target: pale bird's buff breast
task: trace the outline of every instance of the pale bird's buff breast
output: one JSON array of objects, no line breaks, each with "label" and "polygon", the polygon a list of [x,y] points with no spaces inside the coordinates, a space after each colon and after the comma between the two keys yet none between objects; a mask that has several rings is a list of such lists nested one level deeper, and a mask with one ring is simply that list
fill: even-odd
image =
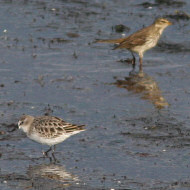
[{"label": "pale bird's buff breast", "polygon": [[114,43],[118,45],[113,49],[127,49],[131,52],[133,57],[132,62],[133,65],[135,65],[135,57],[133,54],[133,52],[137,53],[139,56],[140,69],[142,69],[142,60],[144,52],[156,46],[160,37],[164,30],[164,29],[170,25],[172,25],[172,23],[166,19],[162,18],[159,18],[155,20],[154,23],[147,27],[141,29],[125,38],[102,40],[97,40],[97,42],[104,43]]},{"label": "pale bird's buff breast", "polygon": [[160,35],[158,35],[155,37],[156,36],[147,38],[145,43],[139,46],[136,46],[131,49],[134,51],[134,52],[142,54],[148,50],[156,46],[158,41],[160,37]]}]

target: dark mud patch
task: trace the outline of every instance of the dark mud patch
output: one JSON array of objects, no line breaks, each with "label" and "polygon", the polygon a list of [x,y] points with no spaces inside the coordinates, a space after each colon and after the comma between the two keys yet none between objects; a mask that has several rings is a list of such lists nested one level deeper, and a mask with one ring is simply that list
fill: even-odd
[{"label": "dark mud patch", "polygon": [[175,14],[166,15],[165,17],[173,19],[177,21],[182,20],[186,20],[187,22],[190,18],[190,14],[187,13],[182,11],[175,11]]},{"label": "dark mud patch", "polygon": [[112,30],[118,33],[127,32],[127,34],[130,30],[130,28],[124,25],[120,24],[121,25],[116,25],[112,27]]},{"label": "dark mud patch", "polygon": [[[19,189],[134,189],[189,189],[189,158],[190,134],[189,125],[190,121],[189,76],[189,30],[188,15],[189,1],[144,1],[140,2],[130,1],[117,1],[112,0],[100,1],[61,1],[57,0],[44,2],[38,1],[9,1],[0,2],[1,29],[0,46],[1,55],[0,68],[0,117],[1,121],[0,130],[0,189],[6,190]],[[47,151],[48,147],[30,141],[23,132],[17,129],[17,122],[22,114],[39,115],[52,115],[60,117],[69,122],[86,125],[86,131],[70,138],[58,145],[55,154],[60,163],[54,165],[42,157],[42,149]],[[165,31],[157,48],[148,52],[144,56],[144,74],[131,71],[131,65],[115,61],[130,56],[127,51],[112,51],[110,47],[90,43],[97,37],[101,39],[112,38],[121,38],[123,33],[133,32],[152,23],[155,19],[165,15],[175,23]],[[166,103],[160,108],[158,101]],[[176,7],[181,10],[176,12]]]},{"label": "dark mud patch", "polygon": [[145,140],[148,144],[146,145],[150,146],[149,142],[150,143],[154,146],[159,146],[160,143],[164,145],[165,148],[170,149],[174,149],[178,148],[179,149],[187,147],[187,149],[190,145],[190,131],[188,128],[184,128],[184,123],[179,122],[174,118],[165,116],[162,114],[157,114],[159,115],[155,118],[156,117],[137,118],[133,118],[129,120],[125,120],[129,126],[131,126],[128,131],[123,132],[122,130],[121,135],[135,139],[140,139],[142,144],[140,145],[144,145],[143,141]]},{"label": "dark mud patch", "polygon": [[[39,37],[38,40],[43,41],[41,42],[49,44],[49,47],[51,43],[52,44],[59,43],[57,44],[62,43],[67,43],[72,41],[62,38],[57,38],[59,37],[50,39]],[[71,35],[70,36],[71,38]]]},{"label": "dark mud patch", "polygon": [[157,47],[154,49],[159,51],[161,52],[176,53],[186,53],[190,52],[190,47],[186,42],[182,44],[175,44],[173,43],[171,44],[167,42],[160,42],[162,43],[158,43]]},{"label": "dark mud patch", "polygon": [[174,7],[179,8],[184,6],[185,4],[186,6],[186,2],[182,1],[165,0],[155,0],[155,3],[145,2],[141,3],[140,5],[144,7],[145,8],[153,7],[162,6],[160,7],[164,6],[163,7],[167,6],[170,7]]}]

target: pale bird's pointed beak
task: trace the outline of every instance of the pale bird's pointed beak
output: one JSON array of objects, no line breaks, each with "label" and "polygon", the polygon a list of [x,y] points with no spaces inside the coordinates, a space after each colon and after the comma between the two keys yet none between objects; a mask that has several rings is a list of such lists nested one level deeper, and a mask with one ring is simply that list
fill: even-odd
[{"label": "pale bird's pointed beak", "polygon": [[168,24],[169,25],[173,25],[173,23],[169,21]]},{"label": "pale bird's pointed beak", "polygon": [[20,125],[20,120],[18,123],[18,128],[20,129],[21,128]]}]

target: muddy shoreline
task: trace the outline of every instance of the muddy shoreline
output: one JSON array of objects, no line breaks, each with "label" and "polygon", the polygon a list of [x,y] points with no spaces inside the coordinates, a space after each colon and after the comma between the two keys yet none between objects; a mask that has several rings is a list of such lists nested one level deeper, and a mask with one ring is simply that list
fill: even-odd
[{"label": "muddy shoreline", "polygon": [[[190,111],[189,107],[190,101],[189,75],[190,71],[189,63],[190,48],[189,44],[190,18],[189,14],[190,2],[186,0],[180,1],[161,1],[157,0],[148,2],[143,0],[129,1],[120,0],[90,1],[76,0],[68,1],[56,0],[52,1],[22,0],[18,2],[10,0],[2,0],[0,4],[0,52],[1,56],[0,65],[0,169],[0,190],[25,189],[129,189],[155,190],[162,189],[166,190],[175,189],[185,190],[190,188],[189,178],[190,148]],[[42,150],[49,148],[31,141],[17,128],[17,121],[22,114],[41,115],[52,115],[63,118],[69,122],[87,125],[86,131],[72,137],[57,146],[56,155],[60,163],[53,164],[42,157]],[[131,57],[130,52],[119,50],[113,51],[111,45],[94,43],[95,39],[117,38],[123,34],[128,35],[139,29],[152,23],[156,17],[164,17],[172,21],[174,25],[167,28],[161,38],[157,47],[145,53],[143,73],[138,72],[138,66],[134,72],[130,64],[119,61]]]}]

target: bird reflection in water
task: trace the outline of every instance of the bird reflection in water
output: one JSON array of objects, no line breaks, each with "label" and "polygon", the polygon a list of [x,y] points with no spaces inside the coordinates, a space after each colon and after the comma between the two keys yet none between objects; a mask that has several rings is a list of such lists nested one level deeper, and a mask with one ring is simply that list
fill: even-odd
[{"label": "bird reflection in water", "polygon": [[66,171],[65,167],[60,165],[50,164],[47,165],[43,164],[45,165],[30,166],[27,173],[32,182],[32,187],[38,188],[39,187],[43,189],[46,189],[48,186],[48,189],[53,189],[57,187],[58,188],[62,187],[62,188],[70,186],[75,184],[76,185],[79,181],[79,179],[77,177]]},{"label": "bird reflection in water", "polygon": [[168,103],[162,95],[162,91],[160,90],[158,85],[154,78],[143,72],[142,68],[140,66],[138,72],[135,71],[135,67],[134,66],[132,70],[129,74],[129,76],[125,77],[125,80],[116,80],[116,83],[115,83],[118,87],[128,89],[126,90],[131,91],[138,94],[141,94],[141,98],[147,100],[148,100],[153,103],[156,108],[161,109],[168,106],[169,105]]}]

